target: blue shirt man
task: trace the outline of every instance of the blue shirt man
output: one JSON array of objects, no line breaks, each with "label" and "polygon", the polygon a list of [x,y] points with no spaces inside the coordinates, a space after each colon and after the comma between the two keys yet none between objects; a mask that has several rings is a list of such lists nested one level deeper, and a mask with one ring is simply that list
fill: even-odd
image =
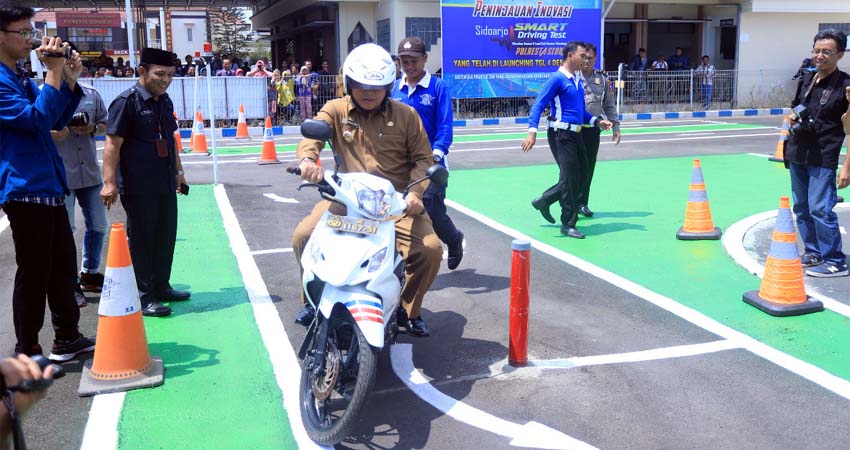
[{"label": "blue shirt man", "polygon": [[[425,68],[427,53],[425,44],[419,37],[409,37],[402,40],[398,47],[398,54],[403,75],[396,83],[390,97],[412,107],[418,113],[431,145],[434,161],[447,167],[447,156],[452,143],[453,125],[451,98],[448,86],[442,79],[432,76]],[[423,198],[426,210],[431,218],[436,235],[449,247],[447,265],[451,271],[457,268],[463,256],[463,233],[457,229],[446,212],[445,203],[446,187],[431,183],[427,189]]]},{"label": "blue shirt man", "polygon": [[581,239],[586,236],[576,228],[579,207],[578,203],[581,186],[581,169],[585,164],[586,150],[580,133],[585,124],[607,130],[613,125],[609,120],[599,120],[585,110],[584,82],[580,71],[584,62],[588,57],[584,43],[570,40],[563,50],[563,64],[544,85],[531,109],[529,117],[529,132],[521,147],[523,152],[531,151],[536,142],[536,136],[541,115],[544,108],[549,105],[549,116],[547,137],[551,151],[559,167],[559,180],[539,197],[532,201],[532,207],[538,210],[549,223],[556,223],[549,211],[550,205],[556,201],[561,204],[561,233],[566,236]]}]

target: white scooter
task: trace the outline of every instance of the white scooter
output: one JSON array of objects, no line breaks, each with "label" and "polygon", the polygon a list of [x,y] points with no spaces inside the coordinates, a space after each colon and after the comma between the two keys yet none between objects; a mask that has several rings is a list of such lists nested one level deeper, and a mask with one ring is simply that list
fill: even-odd
[{"label": "white scooter", "polygon": [[[302,184],[299,188],[315,186],[323,198],[345,207],[347,212],[338,214],[328,211],[322,216],[305,247],[301,259],[303,272],[302,285],[308,301],[318,312],[309,326],[298,355],[303,361],[300,395],[301,412],[308,435],[316,442],[327,445],[339,443],[350,434],[375,379],[376,355],[386,344],[392,344],[398,331],[396,320],[404,278],[404,262],[396,249],[394,217],[403,214],[406,207],[405,193],[398,193],[388,180],[366,173],[339,174],[326,169],[323,182],[316,184]],[[310,119],[301,124],[302,136],[329,142],[331,131],[327,122]],[[445,184],[449,174],[443,166],[436,165],[429,168],[425,177],[410,184],[409,188],[428,179],[439,184]],[[287,169],[290,173],[301,174],[296,166]]]}]

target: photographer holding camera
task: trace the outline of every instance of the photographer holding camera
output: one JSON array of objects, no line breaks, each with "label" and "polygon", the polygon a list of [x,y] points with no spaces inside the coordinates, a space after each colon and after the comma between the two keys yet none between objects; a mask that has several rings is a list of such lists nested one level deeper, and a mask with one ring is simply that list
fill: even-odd
[{"label": "photographer holding camera", "polygon": [[[8,218],[11,227],[17,264],[12,303],[14,328],[17,341],[15,352],[34,355],[43,353],[38,339],[45,315],[45,303],[49,304],[55,335],[50,359],[66,361],[80,353],[94,350],[94,340],[86,338],[77,331],[80,313],[73,294],[76,277],[76,250],[64,204],[65,195],[69,193],[63,163],[50,134],[50,129],[61,129],[69,122],[82,97],[82,92],[76,83],[82,68],[80,57],[57,37],[46,38],[36,47],[31,19],[34,15],[34,9],[8,0],[0,0],[0,152],[0,203]],[[48,67],[41,91],[26,77],[18,63],[29,55],[34,46],[38,58]]]},{"label": "photographer holding camera", "polygon": [[20,421],[38,401],[46,395],[47,388],[51,385],[53,379],[61,377],[62,373],[59,366],[49,364],[43,359],[34,359],[22,354],[14,358],[0,359],[0,404],[0,450],[8,450],[14,448],[25,448]]},{"label": "photographer holding camera", "polygon": [[[63,160],[70,194],[65,197],[65,204],[72,232],[75,232],[75,205],[78,201],[84,217],[86,227],[82,248],[82,259],[79,275],[79,283],[74,290],[78,306],[86,306],[86,300],[82,291],[100,292],[104,281],[103,274],[98,272],[105,235],[109,225],[105,208],[100,199],[99,195],[103,184],[98,163],[95,135],[103,135],[106,129],[107,109],[99,93],[90,85],[78,81],[83,96],[72,119],[67,126],[57,131],[50,132]],[[70,48],[76,49],[73,44],[69,43]]]},{"label": "photographer holding camera", "polygon": [[833,210],[836,203],[837,187],[845,188],[850,167],[850,158],[846,158],[838,181],[836,175],[841,146],[846,136],[841,116],[848,111],[847,90],[850,86],[850,75],[837,69],[837,63],[844,55],[847,39],[843,31],[825,30],[815,35],[812,56],[817,71],[801,76],[793,102],[792,124],[786,152],[786,166],[790,169],[793,201],[799,232],[805,248],[801,261],[807,275],[815,277],[841,277],[849,274],[845,255],[842,251],[842,242],[837,215]]}]

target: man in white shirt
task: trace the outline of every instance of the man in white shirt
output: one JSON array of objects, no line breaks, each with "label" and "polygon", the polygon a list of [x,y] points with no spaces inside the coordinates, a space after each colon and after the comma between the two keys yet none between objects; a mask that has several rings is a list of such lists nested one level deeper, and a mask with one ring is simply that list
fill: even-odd
[{"label": "man in white shirt", "polygon": [[715,76],[715,67],[710,63],[710,59],[708,55],[704,55],[702,58],[702,63],[696,70],[696,74],[697,78],[700,82],[703,102],[703,108],[707,110],[710,106],[713,92],[713,80]]}]

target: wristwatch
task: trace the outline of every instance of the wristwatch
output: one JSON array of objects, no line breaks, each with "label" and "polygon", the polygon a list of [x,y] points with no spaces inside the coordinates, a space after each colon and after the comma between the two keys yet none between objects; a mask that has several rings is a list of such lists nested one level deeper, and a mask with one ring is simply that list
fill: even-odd
[{"label": "wristwatch", "polygon": [[308,157],[303,157],[299,162],[299,164],[305,161],[306,160],[308,160],[314,163],[316,163],[316,159],[315,159],[312,157],[306,156]]}]

